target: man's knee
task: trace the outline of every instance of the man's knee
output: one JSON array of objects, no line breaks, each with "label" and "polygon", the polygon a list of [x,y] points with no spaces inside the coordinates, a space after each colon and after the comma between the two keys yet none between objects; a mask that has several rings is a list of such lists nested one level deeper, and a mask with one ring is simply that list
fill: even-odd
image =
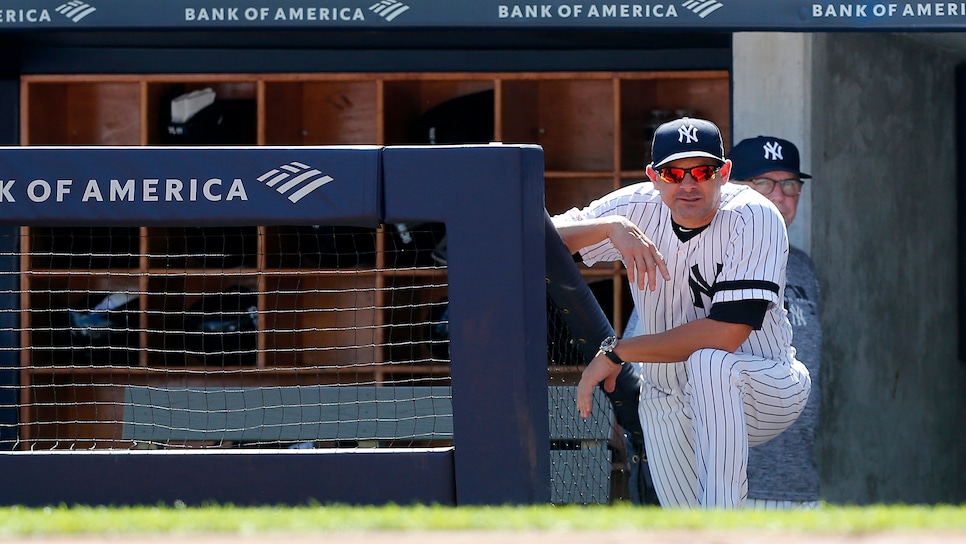
[{"label": "man's knee", "polygon": [[725,350],[709,348],[702,348],[692,353],[685,363],[691,367],[703,367],[714,364],[720,365],[721,362],[731,353]]},{"label": "man's knee", "polygon": [[732,365],[728,363],[729,358],[735,355],[725,350],[706,348],[695,351],[686,362],[691,389],[695,391],[708,388],[718,389],[722,382],[735,382],[735,378],[732,374]]}]

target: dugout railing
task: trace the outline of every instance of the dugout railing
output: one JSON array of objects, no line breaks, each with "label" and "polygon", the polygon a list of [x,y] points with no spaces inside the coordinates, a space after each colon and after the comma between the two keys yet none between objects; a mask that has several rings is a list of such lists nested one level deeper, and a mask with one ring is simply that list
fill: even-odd
[{"label": "dugout railing", "polygon": [[[85,451],[41,450],[0,452],[4,504],[134,504],[223,502],[237,504],[300,503],[313,500],[325,503],[433,503],[458,505],[550,502],[550,485],[547,397],[546,312],[542,149],[527,145],[413,147],[87,148],[20,147],[0,149],[0,223],[9,226],[108,226],[183,225],[195,226],[329,224],[370,225],[436,221],[446,224],[448,243],[449,346],[451,359],[453,447],[400,449],[222,450],[157,451],[96,449]],[[4,339],[0,371],[0,424],[9,436],[22,401],[19,315],[26,309],[17,297],[18,265],[9,258],[17,248],[6,248]],[[301,171],[280,183],[268,173],[288,164]]]}]

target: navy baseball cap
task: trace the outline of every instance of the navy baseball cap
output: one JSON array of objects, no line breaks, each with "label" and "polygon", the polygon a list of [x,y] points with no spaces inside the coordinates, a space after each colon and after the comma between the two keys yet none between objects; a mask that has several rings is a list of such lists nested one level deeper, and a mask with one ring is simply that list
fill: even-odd
[{"label": "navy baseball cap", "polygon": [[809,174],[801,172],[799,151],[793,143],[787,140],[770,136],[760,136],[743,140],[733,147],[729,156],[732,162],[732,168],[730,178],[734,180],[748,180],[770,171],[783,171],[795,174],[801,178],[812,178]]},{"label": "navy baseball cap", "polygon": [[662,124],[655,131],[652,143],[652,160],[653,168],[657,169],[672,161],[686,158],[699,157],[711,158],[722,164],[725,162],[723,144],[720,131],[714,123],[702,119],[683,117]]}]

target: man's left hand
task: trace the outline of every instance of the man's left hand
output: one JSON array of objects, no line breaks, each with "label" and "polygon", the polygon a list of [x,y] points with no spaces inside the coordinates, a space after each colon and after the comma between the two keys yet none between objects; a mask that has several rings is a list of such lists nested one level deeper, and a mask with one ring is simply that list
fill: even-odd
[{"label": "man's left hand", "polygon": [[590,416],[592,409],[594,388],[603,380],[604,391],[611,392],[616,388],[616,379],[622,367],[614,363],[599,351],[596,356],[583,371],[577,389],[577,407],[582,417],[586,418]]}]

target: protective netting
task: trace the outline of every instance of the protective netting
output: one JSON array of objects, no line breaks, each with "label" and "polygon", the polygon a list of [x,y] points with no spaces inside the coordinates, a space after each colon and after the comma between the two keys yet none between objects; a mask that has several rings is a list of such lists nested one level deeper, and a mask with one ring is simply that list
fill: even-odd
[{"label": "protective netting", "polygon": [[[575,387],[579,378],[579,371],[587,362],[575,337],[553,300],[547,296],[548,358],[550,368],[551,400],[551,446],[553,494],[564,502],[593,503],[608,503],[623,494],[619,489],[612,489],[612,462],[614,455],[612,444],[614,431],[611,403],[598,388],[591,417],[583,420],[575,408]],[[614,485],[620,485],[621,481],[613,481]]]},{"label": "protective netting", "polygon": [[449,402],[448,340],[445,317],[447,286],[445,260],[431,255],[437,244],[426,247],[398,238],[399,229],[307,226],[299,227],[115,228],[25,228],[17,258],[23,273],[12,294],[23,311],[5,332],[16,334],[16,344],[3,348],[16,354],[17,381],[3,386],[16,405],[16,432],[3,433],[4,449],[42,449],[230,447],[318,447],[367,443],[406,447],[451,442],[451,416],[433,413],[434,405]]},{"label": "protective netting", "polygon": [[[413,448],[453,446],[445,227],[438,223],[384,225],[378,228],[309,226],[270,227],[10,228],[2,240],[0,283],[0,451],[81,450],[378,447]],[[548,303],[548,347],[552,501],[558,503],[602,503],[611,499],[610,411],[606,399],[600,395],[595,417],[585,421],[575,412],[573,392],[583,360],[555,307]]]}]

